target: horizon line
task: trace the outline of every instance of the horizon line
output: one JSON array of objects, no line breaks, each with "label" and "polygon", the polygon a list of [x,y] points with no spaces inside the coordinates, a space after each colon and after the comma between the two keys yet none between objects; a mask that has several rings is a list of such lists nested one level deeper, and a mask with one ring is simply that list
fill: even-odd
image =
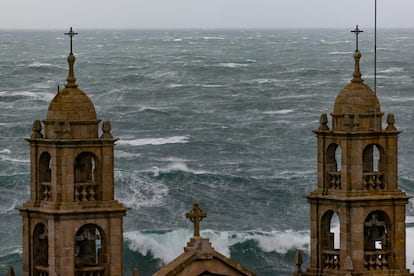
[{"label": "horizon line", "polygon": [[[76,27],[77,30],[81,29],[84,30],[313,30],[330,30],[347,29],[350,27]],[[60,28],[27,27],[22,28],[18,27],[8,28],[4,28],[0,27],[0,31],[57,31],[66,30],[67,28]],[[409,30],[414,29],[414,27],[380,27],[380,29],[391,30]],[[371,27],[365,27],[365,29],[370,30],[375,28],[370,26]]]}]

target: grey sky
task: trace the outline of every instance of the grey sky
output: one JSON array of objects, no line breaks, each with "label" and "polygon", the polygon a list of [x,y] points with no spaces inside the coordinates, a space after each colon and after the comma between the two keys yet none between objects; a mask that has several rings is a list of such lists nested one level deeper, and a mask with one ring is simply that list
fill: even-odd
[{"label": "grey sky", "polygon": [[[345,27],[349,28],[357,24],[364,28],[374,27],[374,0],[64,0],[0,0],[0,29],[31,29],[35,28],[48,29],[65,29],[72,25],[75,29],[84,28],[266,28]],[[378,27],[393,27],[414,28],[414,0],[378,0]]]}]

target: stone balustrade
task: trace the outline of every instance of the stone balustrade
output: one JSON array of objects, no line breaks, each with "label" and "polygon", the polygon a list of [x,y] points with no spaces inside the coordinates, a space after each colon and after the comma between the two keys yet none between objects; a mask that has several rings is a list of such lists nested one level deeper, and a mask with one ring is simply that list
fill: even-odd
[{"label": "stone balustrade", "polygon": [[364,265],[367,270],[388,270],[389,268],[389,257],[390,253],[386,251],[381,250],[378,250],[374,251],[366,251],[364,254],[365,260]]},{"label": "stone balustrade", "polygon": [[75,187],[74,200],[78,202],[94,201],[96,200],[95,195],[96,197],[96,190],[98,186],[98,184],[93,182],[83,182],[81,183],[75,183]]},{"label": "stone balustrade", "polygon": [[341,189],[341,171],[336,171],[334,172],[328,172],[328,174],[330,177],[330,189]]},{"label": "stone balustrade", "polygon": [[77,268],[75,271],[75,276],[104,276],[105,272],[105,267],[101,266],[93,266],[91,267],[85,267]]},{"label": "stone balustrade", "polygon": [[41,184],[41,188],[40,199],[44,201],[50,201],[52,200],[51,193],[51,183],[49,182],[42,182]]},{"label": "stone balustrade", "polygon": [[49,275],[49,271],[48,267],[40,265],[35,266],[35,270],[34,268],[36,274],[34,275],[39,276],[47,276]]},{"label": "stone balustrade", "polygon": [[340,259],[339,250],[323,250],[322,255],[323,257],[324,269],[339,270],[340,266]]},{"label": "stone balustrade", "polygon": [[366,190],[383,190],[385,187],[383,179],[384,177],[384,173],[382,172],[364,172],[363,175],[363,186],[364,186]]}]

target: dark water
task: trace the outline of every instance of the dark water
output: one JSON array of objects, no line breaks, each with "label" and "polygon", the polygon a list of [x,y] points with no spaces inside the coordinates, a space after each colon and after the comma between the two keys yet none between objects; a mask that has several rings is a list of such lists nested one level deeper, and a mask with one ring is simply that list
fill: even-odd
[{"label": "dark water", "polygon": [[[131,208],[125,219],[125,271],[128,276],[135,265],[142,275],[149,275],[181,253],[192,232],[192,225],[184,216],[195,201],[209,214],[202,224],[202,235],[209,238],[217,250],[243,264],[258,275],[291,275],[296,247],[303,250],[306,262],[309,243],[309,213],[305,195],[316,187],[316,140],[311,130],[317,128],[320,113],[331,113],[336,95],[351,78],[353,69],[354,35],[347,30],[227,30],[127,31],[77,30],[80,34],[75,37],[74,49],[77,59],[75,70],[80,88],[87,93],[95,104],[100,120],[111,120],[114,135],[121,139],[116,145],[116,198]],[[62,31],[0,31],[0,270],[1,275],[12,263],[21,274],[21,218],[14,208],[27,200],[29,195],[29,148],[23,137],[30,136],[33,119],[45,119],[48,104],[67,75],[66,58],[69,44]],[[383,112],[396,114],[396,127],[402,131],[399,142],[399,161],[400,187],[414,195],[413,147],[414,127],[413,123],[414,30],[380,30],[378,41],[378,94]],[[373,31],[366,30],[360,37],[363,79],[373,87]],[[414,228],[408,227],[407,234],[409,249],[414,245]],[[414,206],[411,200],[408,209],[408,221],[414,221]],[[407,264],[412,265],[414,252],[407,252]]]}]

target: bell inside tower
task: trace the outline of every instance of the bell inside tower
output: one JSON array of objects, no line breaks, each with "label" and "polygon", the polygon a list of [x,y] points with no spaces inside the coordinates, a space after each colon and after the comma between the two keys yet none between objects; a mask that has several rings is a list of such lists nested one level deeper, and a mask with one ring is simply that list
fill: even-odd
[{"label": "bell inside tower", "polygon": [[96,225],[88,224],[83,226],[77,231],[76,236],[76,247],[75,258],[77,267],[81,267],[96,266],[102,262],[102,244],[103,242],[101,233],[99,229]]}]

